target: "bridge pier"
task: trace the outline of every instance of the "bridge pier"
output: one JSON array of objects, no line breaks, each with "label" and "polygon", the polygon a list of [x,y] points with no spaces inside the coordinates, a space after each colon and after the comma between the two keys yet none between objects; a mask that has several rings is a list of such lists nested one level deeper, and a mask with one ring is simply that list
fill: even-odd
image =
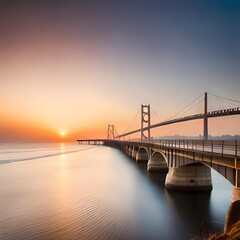
[{"label": "bridge pier", "polygon": [[131,150],[129,145],[124,145],[123,150],[123,151],[126,155],[130,157],[131,155]]},{"label": "bridge pier", "polygon": [[128,145],[124,145],[124,153],[127,155],[129,155],[129,146]]},{"label": "bridge pier", "polygon": [[167,161],[166,160],[163,154],[159,152],[154,152],[148,162],[147,167],[147,171],[150,172],[154,172],[167,173],[168,171]]},{"label": "bridge pier", "polygon": [[171,190],[182,191],[211,191],[212,189],[211,172],[210,168],[200,163],[194,163],[188,165],[182,166],[178,168],[169,168],[169,171],[166,177],[165,185],[167,189]]},{"label": "bridge pier", "polygon": [[131,156],[133,159],[136,159],[136,157],[138,149],[137,147],[133,146]]},{"label": "bridge pier", "polygon": [[140,147],[138,150],[138,151],[136,155],[136,162],[139,163],[147,163],[149,159],[148,153],[147,149],[143,148]]}]

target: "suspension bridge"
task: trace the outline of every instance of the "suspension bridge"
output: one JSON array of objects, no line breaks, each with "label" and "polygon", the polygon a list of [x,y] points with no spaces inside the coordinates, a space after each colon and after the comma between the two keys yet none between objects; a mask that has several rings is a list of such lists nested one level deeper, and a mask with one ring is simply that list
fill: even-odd
[{"label": "suspension bridge", "polygon": [[[135,129],[130,131],[119,134],[114,126],[115,125],[108,125],[108,139],[121,139],[132,134],[136,133],[141,132],[141,141],[146,140],[150,141],[151,137],[150,130],[156,128],[177,123],[189,121],[194,120],[203,119],[203,139],[208,140],[208,119],[211,118],[221,117],[235,115],[240,115],[240,101],[233,100],[225,98],[220,97],[209,93],[205,93],[202,95],[182,110],[169,119],[153,124],[151,122],[150,104],[146,105],[141,105],[141,128]],[[193,114],[188,114],[188,113],[196,112]],[[147,134],[144,133],[147,132]]]},{"label": "suspension bridge", "polygon": [[[151,124],[151,110],[150,105],[141,105],[141,127],[133,130],[126,131],[120,135],[113,124],[108,124],[107,139],[78,139],[79,144],[85,143],[92,144],[101,144],[119,149],[138,163],[145,165],[148,172],[152,172],[167,173],[165,182],[165,186],[168,190],[187,191],[212,191],[211,169],[215,170],[229,181],[233,186],[233,191],[231,199],[232,204],[229,209],[228,216],[225,223],[225,231],[229,228],[233,222],[240,220],[240,139],[228,140],[208,140],[208,119],[212,118],[236,115],[240,115],[240,101],[233,100],[217,96],[213,94],[205,93],[182,110],[169,119],[157,123]],[[198,140],[186,139],[173,139],[171,140],[155,139],[151,137],[151,129],[173,124],[199,119],[203,120],[203,138]],[[125,137],[139,132],[141,137],[132,139],[125,140]],[[232,211],[239,212],[237,219],[233,219],[236,215]],[[235,208],[236,202],[239,207]],[[134,121],[137,119],[135,115]]]}]

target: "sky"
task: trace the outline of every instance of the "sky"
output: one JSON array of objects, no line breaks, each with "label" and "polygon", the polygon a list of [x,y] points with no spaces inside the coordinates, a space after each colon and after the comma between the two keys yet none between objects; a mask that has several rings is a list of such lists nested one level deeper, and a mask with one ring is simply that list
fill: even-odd
[{"label": "sky", "polygon": [[[141,104],[150,104],[161,120],[168,119],[204,93],[208,92],[231,99],[240,100],[240,2],[236,0],[184,0],[180,1],[142,0],[78,0],[0,0],[0,141],[72,140],[82,138],[106,137],[108,124],[114,124],[120,134],[130,125]],[[236,116],[211,120],[209,132],[214,135],[229,134],[240,134],[240,117]],[[173,134],[194,135],[202,134],[202,121],[192,121],[181,125],[177,124],[157,129],[154,135],[169,135]],[[136,127],[140,127],[140,119]]]}]

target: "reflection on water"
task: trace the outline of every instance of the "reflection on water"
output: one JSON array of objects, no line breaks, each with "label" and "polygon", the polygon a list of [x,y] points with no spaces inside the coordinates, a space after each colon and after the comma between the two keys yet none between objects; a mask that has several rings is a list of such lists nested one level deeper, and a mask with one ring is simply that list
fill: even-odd
[{"label": "reflection on water", "polygon": [[[207,193],[180,193],[167,191],[164,187],[165,175],[153,174],[148,174],[144,168],[137,166],[135,162],[127,157],[117,150],[101,146],[96,148],[87,149],[82,146],[76,146],[82,151],[43,158],[31,161],[24,161],[5,164],[0,164],[0,239],[7,240],[24,239],[129,239],[196,239],[209,230],[222,230],[224,219],[229,203],[231,192],[230,185],[215,173],[213,175],[213,181],[214,189],[211,194]],[[59,149],[67,150],[65,145]]]},{"label": "reflection on water", "polygon": [[13,162],[31,160],[46,157],[54,156],[63,154],[76,152],[88,149],[95,148],[95,146],[89,146],[79,147],[78,145],[69,143],[32,143],[33,144],[25,143],[0,143],[0,164],[10,163]]}]

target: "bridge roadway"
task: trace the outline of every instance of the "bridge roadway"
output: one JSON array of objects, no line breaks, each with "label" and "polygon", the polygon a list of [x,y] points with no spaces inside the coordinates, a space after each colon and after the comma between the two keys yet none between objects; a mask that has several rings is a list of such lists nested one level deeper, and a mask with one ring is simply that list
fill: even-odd
[{"label": "bridge roadway", "polygon": [[[200,113],[202,114],[197,114],[174,119],[169,120],[154,124],[150,125],[150,127],[145,127],[142,129],[138,129],[122,134],[119,135],[114,138],[116,138],[120,139],[122,137],[128,136],[128,135],[154,128],[158,127],[172,124],[177,123],[184,122],[192,120],[203,119],[205,115],[203,114],[205,113]],[[240,113],[240,107],[236,107],[236,108],[223,109],[221,110],[208,112],[207,114],[207,118],[219,117],[235,115],[239,115]]]}]

